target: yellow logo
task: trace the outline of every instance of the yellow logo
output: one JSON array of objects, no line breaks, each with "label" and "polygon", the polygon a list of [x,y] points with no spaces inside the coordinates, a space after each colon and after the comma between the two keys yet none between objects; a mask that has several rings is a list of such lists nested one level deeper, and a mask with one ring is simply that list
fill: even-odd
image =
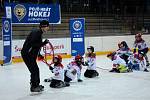
[{"label": "yellow logo", "polygon": [[14,13],[15,15],[19,21],[23,19],[26,14],[26,7],[25,9],[24,5],[19,4],[15,6],[14,9]]}]

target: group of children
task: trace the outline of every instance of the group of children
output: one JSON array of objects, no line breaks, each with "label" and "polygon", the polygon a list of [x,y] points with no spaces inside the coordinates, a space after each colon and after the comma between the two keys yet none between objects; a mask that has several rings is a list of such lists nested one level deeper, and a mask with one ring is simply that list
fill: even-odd
[{"label": "group of children", "polygon": [[[59,55],[55,56],[53,61],[54,65],[53,67],[51,66],[50,65],[50,69],[54,75],[52,78],[43,80],[46,82],[51,82],[50,85],[50,87],[55,88],[59,88],[63,87],[70,86],[70,82],[77,78],[78,83],[79,82],[82,82],[81,75],[82,66],[87,66],[87,68],[85,72],[84,71],[84,76],[88,78],[93,78],[97,76],[99,76],[99,74],[96,70],[96,55],[94,52],[94,47],[92,46],[87,47],[86,60],[85,62],[83,57],[79,55],[75,56],[75,59],[68,64],[66,68],[62,65],[62,57]],[[147,54],[148,50],[148,48],[145,42],[142,38],[142,35],[139,33],[135,35],[134,49],[133,53],[131,50],[128,46],[126,42],[124,41],[118,44],[119,49],[114,52],[107,55],[107,57],[111,59],[113,64],[113,66],[111,70],[108,72],[115,72],[120,73],[131,72],[134,70],[142,70],[145,72],[150,72],[146,69],[149,65]]]},{"label": "group of children", "polygon": [[107,55],[107,57],[111,59],[113,63],[113,67],[111,71],[110,69],[110,72],[115,72],[119,73],[126,72],[132,72],[134,70],[143,70],[145,72],[150,72],[147,69],[147,68],[149,65],[148,56],[147,58],[148,47],[146,43],[142,38],[142,34],[141,33],[137,33],[135,36],[134,47],[133,54],[132,52],[125,41],[122,41],[122,42],[118,44],[119,49],[116,51]]},{"label": "group of children", "polygon": [[49,67],[52,72],[53,74],[54,72],[54,76],[51,78],[43,80],[46,82],[50,82],[50,87],[55,88],[59,88],[63,87],[70,86],[70,81],[72,81],[76,79],[76,77],[78,82],[82,82],[83,80],[81,78],[81,74],[82,66],[87,66],[87,70],[85,71],[84,76],[88,78],[93,78],[97,76],[99,76],[99,74],[96,70],[96,54],[94,52],[94,47],[90,46],[87,49],[88,53],[86,55],[87,60],[84,63],[84,59],[83,57],[79,55],[75,56],[74,60],[69,63],[65,69],[63,65],[62,64],[62,57],[59,55],[55,56],[53,60],[54,65]]}]

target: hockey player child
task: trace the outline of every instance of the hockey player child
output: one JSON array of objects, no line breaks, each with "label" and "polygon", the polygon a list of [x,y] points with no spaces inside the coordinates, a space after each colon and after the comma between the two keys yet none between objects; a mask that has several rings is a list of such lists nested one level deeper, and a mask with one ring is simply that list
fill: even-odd
[{"label": "hockey player child", "polygon": [[116,51],[117,55],[118,55],[127,62],[125,63],[128,63],[128,58],[131,54],[132,56],[132,53],[130,49],[125,41],[122,41],[122,42],[118,44],[119,49]]},{"label": "hockey player child", "polygon": [[36,29],[31,32],[27,37],[23,45],[23,47],[21,51],[21,55],[27,67],[31,74],[30,85],[31,85],[30,90],[32,92],[40,92],[44,90],[44,86],[38,84],[40,84],[40,75],[38,66],[36,60],[41,47],[48,43],[49,41],[46,39],[43,43],[42,40],[42,35],[48,31],[49,29],[49,22],[45,20],[44,20],[40,22],[39,29]]},{"label": "hockey player child", "polygon": [[61,88],[66,86],[70,86],[68,85],[66,85],[64,81],[64,69],[62,68],[64,68],[62,64],[61,65],[62,59],[63,58],[59,55],[58,55],[56,56],[55,56],[53,61],[54,65],[54,67],[50,66],[50,70],[51,70],[53,74],[54,72],[54,77],[53,75],[50,85],[50,87],[55,88]]},{"label": "hockey player child", "polygon": [[93,78],[97,76],[99,76],[99,74],[96,70],[96,54],[94,52],[94,47],[93,46],[89,46],[87,49],[88,53],[86,55],[87,61],[85,63],[86,67],[87,65],[87,70],[85,71],[84,76],[89,78]]},{"label": "hockey player child", "polygon": [[148,47],[145,41],[145,40],[142,39],[142,34],[141,33],[137,33],[135,36],[134,47],[134,53],[136,53],[136,49],[138,49],[138,53],[143,52],[144,54],[144,56],[146,60],[146,66],[149,66],[149,63],[147,55],[148,49]]},{"label": "hockey player child", "polygon": [[71,62],[67,65],[67,67],[65,71],[65,76],[64,81],[69,84],[71,80],[72,82],[77,76],[77,81],[80,82],[82,82],[81,78],[81,74],[82,64],[84,63],[83,58],[82,56],[78,55],[76,57],[75,55],[75,60]]},{"label": "hockey player child", "polygon": [[128,66],[130,69],[137,70],[143,70],[145,72],[150,72],[147,70],[146,61],[144,55],[144,53],[142,52],[138,53],[136,53],[129,57]]},{"label": "hockey player child", "polygon": [[118,54],[117,56],[115,52],[112,53],[108,54],[107,57],[112,60],[113,64],[113,66],[112,70],[108,71],[110,72],[114,72],[121,73],[129,72],[127,66],[126,67],[126,62],[121,58],[120,57]]}]

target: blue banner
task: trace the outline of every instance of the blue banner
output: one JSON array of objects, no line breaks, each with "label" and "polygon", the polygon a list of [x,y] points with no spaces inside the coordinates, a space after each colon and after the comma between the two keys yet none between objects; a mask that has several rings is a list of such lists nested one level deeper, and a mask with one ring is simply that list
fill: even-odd
[{"label": "blue banner", "polygon": [[71,52],[72,56],[75,56],[79,54],[79,55],[83,56],[85,52],[84,37],[85,19],[83,18],[73,18],[75,19],[70,19],[70,27],[71,41]]},{"label": "blue banner", "polygon": [[12,51],[11,53],[12,49],[11,51],[12,37],[12,30],[11,19],[7,18],[2,18],[2,24],[3,28],[2,26],[3,41],[3,63],[4,65],[7,64],[11,63],[12,53],[11,55]]},{"label": "blue banner", "polygon": [[18,3],[20,4],[12,3],[6,3],[5,6],[5,13],[7,18],[12,18],[12,23],[15,24],[39,24],[40,22],[40,21],[44,20],[48,20],[50,24],[60,24],[61,22],[60,9],[60,5],[58,4],[26,4]]}]

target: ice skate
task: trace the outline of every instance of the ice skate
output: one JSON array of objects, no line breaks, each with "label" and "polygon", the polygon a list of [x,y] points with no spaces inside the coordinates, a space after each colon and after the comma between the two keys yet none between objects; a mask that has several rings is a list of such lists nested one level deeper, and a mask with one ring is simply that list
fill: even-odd
[{"label": "ice skate", "polygon": [[144,72],[150,72],[146,69],[144,69]]}]

